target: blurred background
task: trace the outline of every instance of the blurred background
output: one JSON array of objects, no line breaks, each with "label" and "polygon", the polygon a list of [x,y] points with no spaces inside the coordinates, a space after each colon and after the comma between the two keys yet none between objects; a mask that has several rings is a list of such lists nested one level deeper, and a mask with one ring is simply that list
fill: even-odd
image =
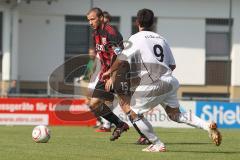
[{"label": "blurred background", "polygon": [[[0,120],[0,124],[42,124],[59,125],[68,123],[59,120],[56,116],[53,118],[54,105],[61,103],[61,100],[52,98],[75,97],[81,94],[73,94],[79,91],[69,92],[62,91],[69,88],[56,80],[60,77],[65,78],[75,68],[80,66],[83,55],[87,56],[91,46],[92,48],[91,29],[86,18],[87,11],[94,6],[110,13],[112,17],[110,23],[122,33],[124,41],[137,31],[135,24],[136,14],[139,9],[148,8],[154,11],[155,17],[154,30],[166,38],[170,45],[176,61],[177,67],[173,74],[177,77],[181,85],[178,92],[178,96],[181,100],[181,105],[191,110],[205,120],[213,119],[222,127],[240,128],[240,70],[240,0],[120,0],[4,0],[0,0],[0,92],[1,96],[0,103],[0,117],[8,117]],[[61,106],[69,111],[68,105],[75,107],[76,111],[89,111],[83,99],[78,101],[64,101]],[[85,68],[79,72],[73,73],[67,81],[71,86],[78,85]],[[155,126],[161,126],[169,127],[169,123],[159,123],[162,109],[155,112]],[[55,89],[64,92],[57,92],[50,86],[49,82],[56,82]],[[35,113],[43,113],[37,120]],[[33,113],[32,116],[36,119],[29,119],[29,113]],[[117,111],[122,118],[124,114]],[[94,121],[86,125],[94,125]],[[57,73],[54,80],[53,72]],[[22,117],[18,113],[26,114]],[[81,58],[72,58],[81,55]],[[80,124],[75,122],[67,124]]]},{"label": "blurred background", "polygon": [[143,7],[152,9],[156,15],[154,30],[166,38],[170,44],[174,55],[176,59],[177,68],[174,74],[180,81],[181,85],[178,94],[180,98],[185,99],[203,98],[208,99],[218,99],[235,101],[239,101],[240,93],[240,65],[239,61],[240,57],[240,2],[236,0],[155,0],[148,1],[140,0],[124,0],[120,1],[116,0],[0,0],[0,65],[1,95],[6,95],[9,87],[16,84],[16,90],[11,94],[32,94],[34,96],[51,94],[48,87],[48,78],[52,71],[67,60],[72,57],[83,54],[87,54],[88,50],[91,45],[91,32],[85,15],[90,8],[96,6],[109,12],[112,16],[111,23],[120,30],[125,40],[132,34],[136,33],[137,29],[134,24],[137,11]]},{"label": "blurred background", "polygon": [[[52,93],[48,83],[48,79],[51,73],[66,60],[77,55],[88,54],[88,50],[91,45],[91,32],[85,15],[91,7],[99,7],[103,10],[107,11],[112,15],[111,24],[119,29],[126,41],[131,34],[136,33],[137,29],[134,25],[137,11],[142,8],[149,8],[153,10],[155,14],[155,23],[154,30],[159,33],[167,39],[171,47],[176,60],[177,68],[173,74],[179,79],[181,86],[178,93],[179,98],[183,99],[192,100],[199,99],[231,101],[240,101],[240,61],[240,0],[151,0],[147,1],[141,0],[34,0],[0,0],[0,79],[1,83],[0,87],[2,96],[10,95],[15,96],[57,96]],[[9,91],[10,86],[16,87],[16,90]]]}]

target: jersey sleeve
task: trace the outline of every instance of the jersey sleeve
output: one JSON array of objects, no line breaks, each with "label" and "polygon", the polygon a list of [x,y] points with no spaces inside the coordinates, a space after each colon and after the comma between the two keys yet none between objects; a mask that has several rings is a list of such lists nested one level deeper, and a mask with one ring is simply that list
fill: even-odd
[{"label": "jersey sleeve", "polygon": [[119,48],[123,49],[123,38],[122,36],[115,28],[111,27],[107,27],[108,29],[108,41],[115,47],[121,47]]},{"label": "jersey sleeve", "polygon": [[118,55],[118,59],[122,61],[127,61],[133,54],[134,56],[134,52],[135,54],[137,50],[136,47],[136,43],[135,45],[134,40],[131,36],[127,42],[124,42],[124,48],[122,52],[120,52],[122,53]]},{"label": "jersey sleeve", "polygon": [[169,54],[169,65],[177,65],[175,63],[175,59],[174,58],[171,50],[168,44],[166,42],[166,48]]},{"label": "jersey sleeve", "polygon": [[170,47],[166,41],[167,40],[163,40],[162,43],[162,44],[164,48],[164,53],[165,59],[164,57],[164,62],[167,66],[171,65],[175,65],[175,59],[174,58],[171,50]]}]

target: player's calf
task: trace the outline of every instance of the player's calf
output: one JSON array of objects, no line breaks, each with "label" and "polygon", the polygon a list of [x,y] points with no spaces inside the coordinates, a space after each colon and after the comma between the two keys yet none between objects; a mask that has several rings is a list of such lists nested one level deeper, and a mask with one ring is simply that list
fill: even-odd
[{"label": "player's calf", "polygon": [[[181,123],[179,120],[179,116],[181,113],[179,109],[180,108],[172,108],[168,106],[165,106],[165,110],[169,118],[173,121]],[[186,118],[188,118],[187,116]]]}]

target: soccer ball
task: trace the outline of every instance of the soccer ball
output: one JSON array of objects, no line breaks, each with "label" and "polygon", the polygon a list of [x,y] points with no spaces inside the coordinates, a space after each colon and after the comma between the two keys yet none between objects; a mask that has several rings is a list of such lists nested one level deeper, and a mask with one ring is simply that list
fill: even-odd
[{"label": "soccer ball", "polygon": [[32,139],[37,143],[47,143],[49,141],[50,137],[50,131],[48,127],[43,125],[38,125],[40,126],[37,126],[33,129],[32,134]]}]

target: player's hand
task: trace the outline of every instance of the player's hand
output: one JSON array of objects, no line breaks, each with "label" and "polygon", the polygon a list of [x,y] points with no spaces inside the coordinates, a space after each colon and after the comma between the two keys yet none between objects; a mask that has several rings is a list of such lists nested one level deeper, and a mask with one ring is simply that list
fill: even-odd
[{"label": "player's hand", "polygon": [[108,93],[109,92],[112,86],[113,82],[111,78],[110,79],[106,81],[105,85],[105,89]]},{"label": "player's hand", "polygon": [[109,75],[110,76],[111,71],[110,73],[109,69],[107,72],[103,73],[102,78],[102,79],[106,79]]}]

